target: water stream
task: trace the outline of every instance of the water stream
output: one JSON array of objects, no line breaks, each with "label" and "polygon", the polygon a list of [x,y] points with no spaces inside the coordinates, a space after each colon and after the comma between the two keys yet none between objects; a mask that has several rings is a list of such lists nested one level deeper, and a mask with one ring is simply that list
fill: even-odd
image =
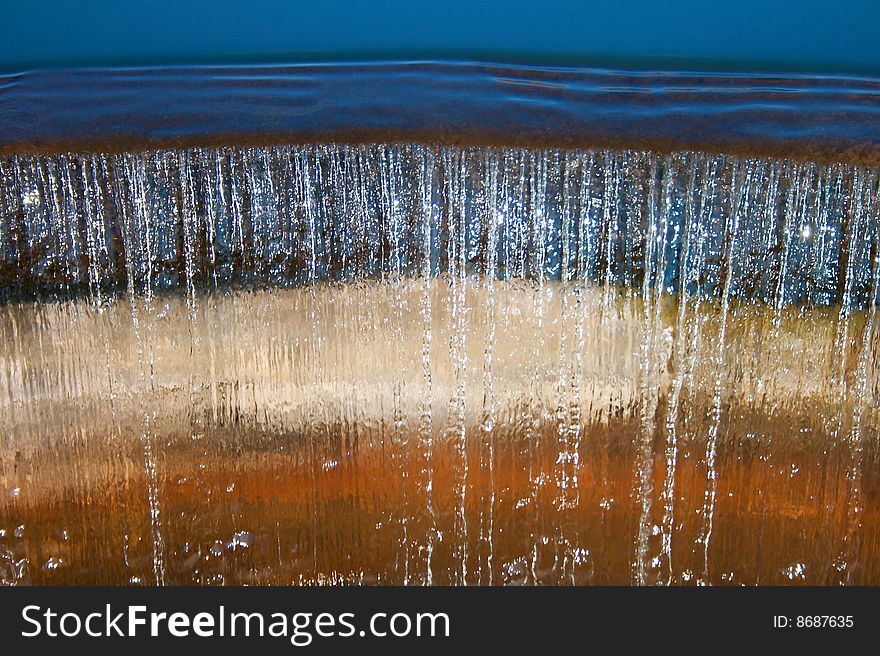
[{"label": "water stream", "polygon": [[0,156],[0,574],[3,583],[247,583],[548,584],[879,583],[880,530],[878,266],[878,170],[866,166],[675,152],[432,146],[393,144],[211,148],[107,154]]}]

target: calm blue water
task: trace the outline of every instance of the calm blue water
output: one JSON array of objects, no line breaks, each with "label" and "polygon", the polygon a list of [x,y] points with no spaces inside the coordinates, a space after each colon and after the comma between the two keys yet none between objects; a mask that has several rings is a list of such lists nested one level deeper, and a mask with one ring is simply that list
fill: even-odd
[{"label": "calm blue water", "polygon": [[414,2],[410,0],[324,0],[312,2],[277,0],[153,0],[149,2],[119,2],[115,0],[3,0],[0,4],[0,70],[15,71],[35,67],[191,63],[293,62],[298,61],[440,59],[656,69],[749,70],[858,74],[880,74],[880,3],[870,0],[831,2],[827,0],[661,0],[554,0],[548,3],[534,0]]},{"label": "calm blue water", "polygon": [[401,0],[296,2],[253,0],[118,2],[111,0],[0,0],[0,152],[77,149],[108,150],[148,147],[323,141],[428,141],[576,147],[627,147],[743,152],[877,163],[880,159],[880,2],[757,1],[715,2],[672,0],[665,2],[559,0],[555,2],[405,2]]},{"label": "calm blue water", "polygon": [[255,145],[277,143],[338,142],[354,143],[402,141],[559,147],[682,149],[880,163],[880,80],[862,77],[750,74],[637,73],[612,70],[423,62],[395,63],[251,66],[195,66],[40,70],[0,75],[0,154],[75,150],[106,151],[210,145]]}]

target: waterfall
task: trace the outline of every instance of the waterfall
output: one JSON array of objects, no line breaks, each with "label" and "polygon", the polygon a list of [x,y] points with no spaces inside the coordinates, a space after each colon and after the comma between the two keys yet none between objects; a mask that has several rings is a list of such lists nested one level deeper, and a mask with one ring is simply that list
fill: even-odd
[{"label": "waterfall", "polygon": [[[365,582],[423,584],[870,582],[880,580],[879,468],[880,332],[876,316],[880,279],[880,175],[871,167],[704,154],[441,146],[436,145],[314,145],[0,157],[0,581],[51,581],[63,574],[99,582]],[[107,504],[106,518],[95,519],[91,504]]]}]

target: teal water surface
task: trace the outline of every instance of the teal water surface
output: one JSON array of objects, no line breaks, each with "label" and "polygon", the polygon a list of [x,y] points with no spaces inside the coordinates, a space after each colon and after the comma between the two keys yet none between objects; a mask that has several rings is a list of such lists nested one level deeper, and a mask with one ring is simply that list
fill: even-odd
[{"label": "teal water surface", "polygon": [[852,74],[880,74],[880,48],[876,34],[880,19],[880,3],[863,0],[832,2],[826,0],[734,1],[672,0],[649,2],[641,0],[466,1],[414,2],[403,0],[324,0],[317,2],[270,0],[243,0],[120,2],[112,0],[2,0],[0,10],[0,70],[17,71],[35,67],[53,67],[309,61],[445,59],[548,65],[607,66],[615,68],[766,71]]}]

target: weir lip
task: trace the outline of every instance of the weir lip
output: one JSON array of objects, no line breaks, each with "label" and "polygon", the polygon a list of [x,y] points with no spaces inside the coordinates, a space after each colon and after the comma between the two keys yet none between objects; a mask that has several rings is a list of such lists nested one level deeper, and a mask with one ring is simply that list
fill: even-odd
[{"label": "weir lip", "polygon": [[106,153],[206,146],[256,146],[321,142],[353,143],[412,142],[464,146],[482,145],[573,148],[629,148],[667,152],[682,150],[873,165],[880,163],[880,80],[866,77],[716,73],[642,72],[577,68],[545,68],[496,64],[427,62],[83,69],[30,71],[0,76],[0,154],[47,154],[73,151]]}]

